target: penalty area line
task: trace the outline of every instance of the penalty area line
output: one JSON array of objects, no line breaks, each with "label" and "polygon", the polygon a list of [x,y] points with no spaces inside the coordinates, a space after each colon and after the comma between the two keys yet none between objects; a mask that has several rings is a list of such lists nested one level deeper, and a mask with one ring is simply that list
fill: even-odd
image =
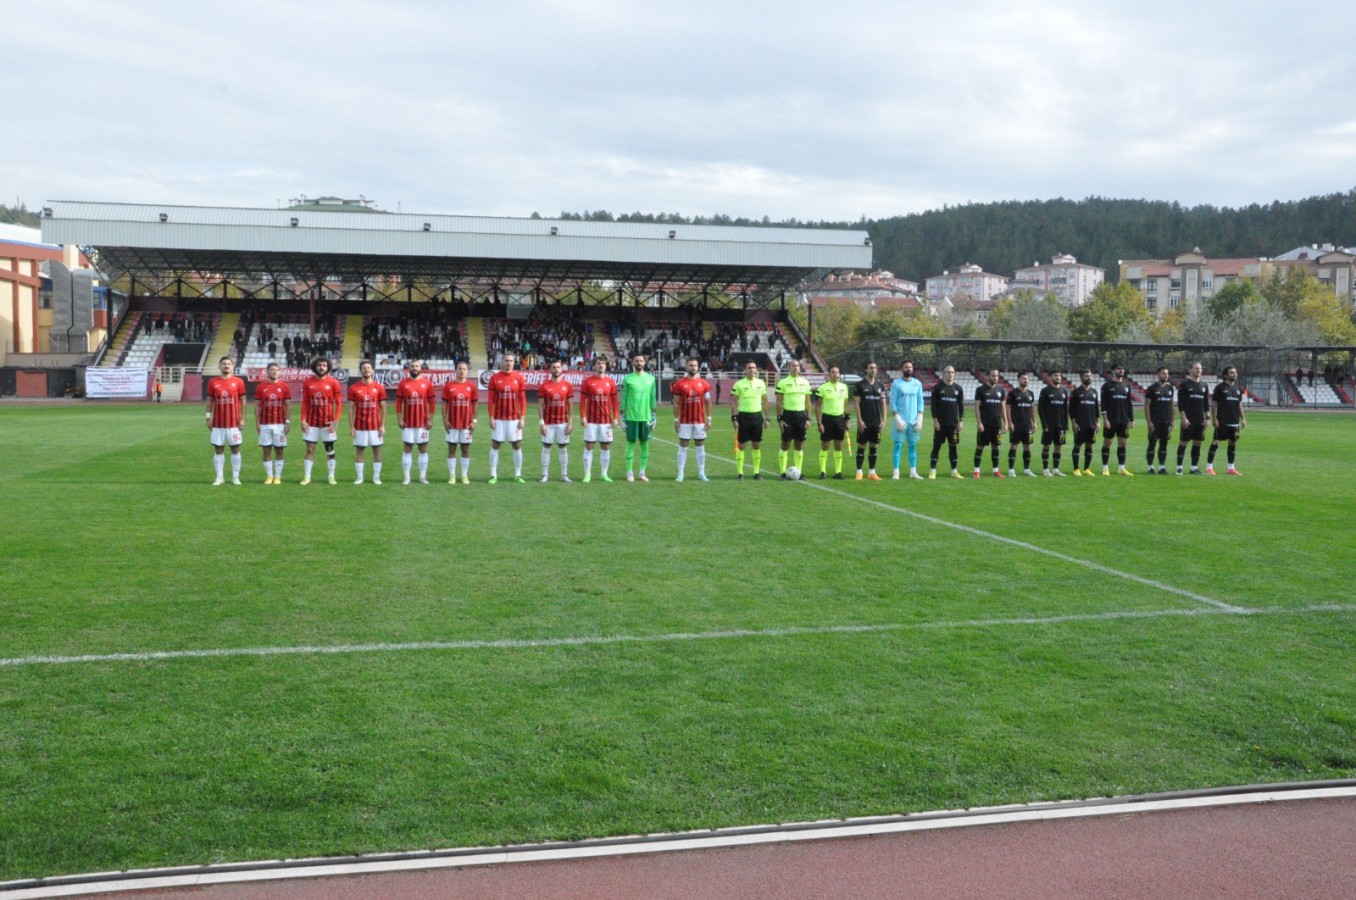
[{"label": "penalty area line", "polygon": [[[1004,543],[1094,571],[1212,606],[1227,612],[1239,614],[1251,612],[1246,608],[1237,606],[1152,579],[1115,569],[1111,567],[971,526],[953,522],[898,506],[854,494],[829,486],[802,479],[806,486],[850,500],[862,503],[983,538]],[[734,460],[708,452],[709,457],[729,462]],[[661,438],[652,439],[675,446],[674,442]]]},{"label": "penalty area line", "polygon": [[1133,610],[1047,616],[1026,616],[979,619],[764,629],[735,629],[707,632],[685,632],[648,635],[607,635],[530,639],[435,641],[338,645],[224,648],[71,655],[53,655],[0,658],[0,668],[119,662],[145,662],[242,657],[313,656],[327,655],[435,651],[523,650],[595,646],[656,644],[741,639],[868,634],[915,631],[1056,625],[1070,623],[1217,616],[1244,616],[1356,612],[1356,604],[1329,604],[1300,607],[1240,611],[1198,607],[1163,610]]}]

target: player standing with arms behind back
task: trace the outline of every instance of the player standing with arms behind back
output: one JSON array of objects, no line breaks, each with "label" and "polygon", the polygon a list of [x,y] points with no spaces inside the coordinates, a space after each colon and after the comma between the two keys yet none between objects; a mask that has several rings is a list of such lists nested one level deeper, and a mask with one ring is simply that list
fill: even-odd
[{"label": "player standing with arms behind back", "polygon": [[[1080,385],[1071,390],[1069,399],[1074,441],[1073,453],[1074,475],[1094,477],[1095,474],[1091,467],[1093,449],[1100,421],[1100,395],[1098,389],[1092,385],[1093,377],[1090,368],[1084,368],[1080,375]],[[1081,471],[1079,460],[1081,447],[1084,458]]]},{"label": "player standing with arms behind back", "polygon": [[336,485],[336,467],[335,446],[337,426],[342,410],[343,400],[342,386],[330,373],[330,364],[327,358],[316,358],[312,364],[313,375],[304,382],[302,402],[303,439],[306,444],[301,485],[310,485],[316,443],[323,443],[325,447],[328,483]]},{"label": "player standing with arms behind back", "polygon": [[[1144,410],[1148,429],[1148,444],[1146,452],[1147,474],[1168,475],[1166,464],[1167,452],[1176,413],[1176,387],[1170,383],[1168,367],[1162,365],[1156,372],[1157,381],[1146,390]],[[1155,474],[1154,457],[1155,446],[1158,452],[1158,470]]]},{"label": "player standing with arms behind back", "polygon": [[371,361],[364,360],[359,363],[360,380],[349,387],[350,415],[350,432],[354,443],[356,478],[354,484],[364,484],[365,448],[371,447],[373,456],[373,485],[381,485],[382,453],[385,431],[384,422],[387,393],[385,387],[374,379],[374,367]]},{"label": "player standing with arms behind back", "polygon": [[1214,429],[1208,455],[1206,475],[1215,475],[1213,463],[1220,441],[1227,441],[1227,475],[1242,475],[1235,467],[1236,444],[1246,426],[1246,418],[1243,411],[1243,392],[1236,386],[1237,368],[1229,365],[1223,372],[1223,379],[1215,388],[1213,394],[1213,423]]},{"label": "player standing with arms behind back", "polygon": [[580,416],[584,434],[583,464],[584,468],[583,483],[589,483],[591,479],[593,449],[596,442],[600,448],[600,480],[609,484],[612,480],[608,475],[610,459],[610,447],[613,440],[613,428],[618,423],[619,409],[617,386],[615,381],[606,375],[608,363],[604,357],[600,356],[594,359],[593,374],[583,380],[580,391]]},{"label": "player standing with arms behind back", "polygon": [[526,403],[526,382],[524,376],[515,370],[516,356],[508,352],[503,358],[500,370],[490,377],[488,387],[490,416],[492,424],[489,484],[497,483],[497,471],[500,447],[506,442],[513,447],[514,479],[516,483],[525,483],[522,474],[522,451],[521,446]]},{"label": "player standing with arms behind back", "polygon": [[443,421],[446,433],[449,485],[457,482],[457,467],[458,449],[460,449],[460,475],[462,484],[469,484],[469,452],[477,423],[478,385],[469,379],[469,366],[464,360],[456,364],[454,379],[445,383],[442,390],[443,408]]},{"label": "player standing with arms behind back", "polygon": [[259,444],[262,449],[263,463],[266,474],[265,484],[280,484],[284,461],[284,451],[290,426],[290,408],[291,390],[289,385],[280,381],[280,368],[278,363],[269,363],[266,369],[266,380],[258,384],[255,391],[256,411],[256,427]]},{"label": "player standing with arms behind back", "polygon": [[1133,397],[1129,384],[1125,382],[1125,366],[1118,363],[1113,366],[1112,379],[1104,383],[1101,390],[1102,424],[1103,442],[1101,454],[1104,477],[1109,475],[1110,448],[1113,437],[1117,439],[1118,474],[1127,477],[1133,474],[1126,468],[1128,435],[1134,424],[1134,408]]},{"label": "player standing with arms behind back", "polygon": [[636,454],[636,446],[639,442],[639,465],[638,476],[641,482],[648,482],[647,469],[650,453],[650,441],[655,422],[655,409],[657,398],[657,384],[653,375],[646,370],[646,356],[637,353],[632,360],[632,370],[623,379],[619,390],[621,407],[626,429],[627,446],[625,455],[626,469],[626,480],[630,482],[635,480],[632,469]]},{"label": "player standing with arms behind back", "polygon": [[1182,475],[1187,443],[1191,441],[1191,462],[1190,475],[1202,475],[1199,465],[1202,444],[1211,407],[1211,393],[1201,378],[1203,368],[1199,360],[1190,364],[1188,377],[1179,385],[1177,404],[1182,419],[1178,445],[1176,474]]},{"label": "player standing with arms behind back", "polygon": [[686,375],[672,384],[671,390],[675,407],[674,425],[679,439],[676,481],[683,482],[689,442],[695,443],[699,481],[709,481],[705,471],[705,440],[712,423],[712,409],[711,386],[706,379],[699,377],[700,361],[694,356],[686,361]]},{"label": "player standing with arms behind back", "polygon": [[1004,477],[999,465],[1001,437],[1006,425],[1004,411],[1007,391],[999,384],[1000,374],[998,368],[988,370],[988,382],[977,386],[974,395],[974,403],[977,422],[977,440],[974,458],[973,478],[981,478],[981,465],[985,446],[990,447],[994,477]]},{"label": "player standing with arms behind back", "polygon": [[224,453],[226,445],[231,447],[232,484],[239,486],[241,466],[240,447],[243,441],[241,432],[247,388],[243,380],[234,375],[234,361],[229,357],[222,357],[219,363],[220,375],[209,380],[207,387],[206,425],[209,430],[209,439],[214,449],[215,487],[224,484]]},{"label": "player standing with arms behind back", "polygon": [[[1063,373],[1056,369],[1051,375],[1051,381],[1040,393],[1038,400],[1038,414],[1042,427],[1041,446],[1043,474],[1048,477],[1063,477],[1064,473],[1060,469],[1061,453],[1069,426],[1069,391],[1063,387]],[[1051,450],[1053,446],[1053,468],[1051,464]]]},{"label": "player standing with arms behind back", "polygon": [[963,388],[955,383],[955,368],[949,365],[943,369],[941,381],[933,387],[931,398],[931,409],[934,426],[934,439],[930,457],[929,480],[935,480],[941,445],[947,443],[952,478],[957,479],[964,477],[958,471],[959,454],[958,445],[963,423],[965,401]]},{"label": "player standing with arms behind back", "polygon": [[1018,385],[1006,396],[1004,411],[1006,427],[1009,433],[1009,446],[1008,457],[1010,477],[1016,477],[1015,464],[1017,446],[1021,445],[1024,465],[1023,476],[1035,477],[1035,473],[1030,469],[1032,443],[1035,420],[1035,399],[1029,388],[1030,375],[1024,371],[1019,373]]},{"label": "player standing with arms behind back", "polygon": [[[863,379],[856,384],[852,392],[857,423],[856,480],[864,480],[863,465],[865,461],[868,466],[867,480],[881,480],[876,471],[879,445],[887,410],[885,391],[878,379],[878,363],[872,362],[866,366]],[[869,450],[869,459],[863,459]]]},{"label": "player standing with arms behind back", "polygon": [[562,483],[570,483],[568,472],[568,444],[572,429],[572,408],[573,386],[563,378],[563,364],[558,360],[550,364],[548,380],[538,387],[539,428],[542,444],[541,460],[542,464],[540,482],[545,484],[549,479],[550,451],[553,444],[557,447],[559,459]]},{"label": "player standing with arms behind back", "polygon": [[408,374],[397,386],[396,403],[398,423],[402,431],[403,452],[402,459],[403,484],[407,485],[411,482],[412,452],[414,445],[419,447],[418,476],[420,484],[427,484],[428,452],[431,413],[436,402],[432,383],[421,377],[422,363],[416,360],[409,363]]}]

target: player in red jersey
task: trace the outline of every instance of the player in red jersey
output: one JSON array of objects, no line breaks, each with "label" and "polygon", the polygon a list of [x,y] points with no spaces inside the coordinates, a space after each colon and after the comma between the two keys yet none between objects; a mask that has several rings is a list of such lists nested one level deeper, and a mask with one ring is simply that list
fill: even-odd
[{"label": "player in red jersey", "polygon": [[514,354],[509,353],[504,355],[501,369],[490,377],[488,386],[490,417],[492,423],[489,484],[497,483],[497,472],[499,449],[504,442],[510,443],[513,448],[514,480],[518,483],[525,483],[522,474],[522,451],[521,447],[524,417],[526,408],[526,380],[520,372],[515,371],[516,359]]},{"label": "player in red jersey", "polygon": [[708,431],[712,425],[712,409],[711,386],[706,379],[699,377],[700,360],[692,356],[686,363],[686,373],[684,377],[674,382],[671,388],[675,408],[674,424],[679,440],[676,481],[683,481],[689,441],[695,444],[699,480],[708,481],[705,471],[706,454],[704,445]]},{"label": "player in red jersey", "polygon": [[206,389],[206,425],[209,430],[210,441],[214,448],[215,486],[224,484],[224,450],[227,445],[231,447],[232,467],[232,483],[239,486],[241,468],[240,447],[243,439],[241,433],[247,389],[243,380],[234,375],[234,361],[229,357],[222,357],[219,362],[220,376],[211,378]]},{"label": "player in red jersey", "polygon": [[343,404],[343,387],[330,373],[330,361],[326,358],[316,358],[312,364],[313,376],[304,381],[302,395],[302,409],[303,439],[306,444],[301,485],[310,485],[316,443],[323,443],[325,447],[328,483],[336,484],[335,471],[336,467],[335,446],[337,427]]},{"label": "player in red jersey", "polygon": [[446,432],[449,485],[457,482],[457,454],[460,447],[460,475],[462,484],[469,484],[469,452],[477,422],[476,414],[479,392],[479,386],[468,378],[469,366],[465,361],[457,362],[454,380],[445,383],[442,390],[443,410],[443,422]]},{"label": "player in red jersey", "polygon": [[609,361],[599,355],[593,362],[593,373],[583,380],[580,390],[580,416],[584,434],[584,446],[583,457],[584,471],[583,482],[588,483],[591,479],[593,448],[596,441],[600,446],[600,479],[605,482],[612,482],[607,473],[610,460],[610,447],[613,437],[613,427],[618,423],[619,407],[616,382],[606,375]]},{"label": "player in red jersey", "polygon": [[265,484],[280,484],[291,417],[290,407],[291,391],[290,386],[279,379],[280,368],[278,363],[269,363],[266,369],[266,381],[259,383],[255,389],[256,413],[256,428],[266,474]]},{"label": "player in red jersey", "polygon": [[403,484],[409,484],[411,479],[412,450],[415,445],[419,446],[418,475],[420,484],[427,484],[428,448],[431,413],[436,403],[436,397],[432,383],[421,377],[422,363],[416,359],[408,364],[408,377],[399,383],[396,394],[396,406],[399,425],[402,431],[403,451],[402,460]]},{"label": "player in red jersey", "polygon": [[568,474],[568,444],[572,429],[571,401],[574,393],[572,385],[563,378],[563,363],[558,360],[550,364],[549,379],[538,387],[539,428],[542,442],[542,472],[540,481],[545,484],[549,478],[550,452],[552,445],[556,446],[559,458],[562,482],[571,483]]},{"label": "player in red jersey", "polygon": [[365,448],[371,447],[373,451],[373,484],[381,485],[382,451],[385,429],[384,425],[386,389],[374,379],[374,367],[370,360],[362,360],[359,365],[360,380],[349,387],[348,397],[352,406],[350,416],[350,434],[354,441],[355,453],[356,485],[364,482]]}]

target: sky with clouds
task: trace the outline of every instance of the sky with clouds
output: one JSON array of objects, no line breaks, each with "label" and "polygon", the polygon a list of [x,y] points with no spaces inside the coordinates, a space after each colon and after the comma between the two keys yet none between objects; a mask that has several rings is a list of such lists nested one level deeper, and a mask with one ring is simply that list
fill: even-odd
[{"label": "sky with clouds", "polygon": [[512,2],[229,0],[209,6],[156,0],[68,0],[56,6],[21,0],[6,5],[7,45],[0,57],[0,79],[11,88],[6,147],[0,153],[0,200],[36,206],[53,199],[271,207],[300,195],[366,196],[390,211],[518,215],[591,209],[832,220],[882,217],[968,202],[1100,195],[1234,206],[1348,190],[1356,185],[1356,19],[1332,4],[1231,2],[862,2],[622,2],[615,0]]}]

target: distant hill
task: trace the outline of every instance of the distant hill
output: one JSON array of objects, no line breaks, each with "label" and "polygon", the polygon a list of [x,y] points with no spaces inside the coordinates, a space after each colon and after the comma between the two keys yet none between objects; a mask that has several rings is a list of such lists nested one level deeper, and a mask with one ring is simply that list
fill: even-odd
[{"label": "distant hill", "polygon": [[1118,259],[1167,258],[1196,247],[1214,258],[1276,255],[1300,245],[1316,243],[1356,244],[1356,191],[1230,209],[1206,205],[1189,207],[1169,202],[1092,197],[1082,200],[1011,201],[969,204],[895,217],[842,222],[733,218],[725,215],[689,217],[668,213],[614,215],[606,211],[562,214],[562,218],[598,220],[757,226],[865,228],[872,236],[875,266],[920,283],[927,277],[972,262],[995,274],[1010,275],[1019,267],[1047,261],[1055,253],[1071,253],[1081,262],[1105,268],[1114,280]]},{"label": "distant hill", "polygon": [[0,223],[17,224],[35,228],[41,227],[39,213],[29,211],[24,204],[20,203],[19,207],[13,208],[0,204]]}]

